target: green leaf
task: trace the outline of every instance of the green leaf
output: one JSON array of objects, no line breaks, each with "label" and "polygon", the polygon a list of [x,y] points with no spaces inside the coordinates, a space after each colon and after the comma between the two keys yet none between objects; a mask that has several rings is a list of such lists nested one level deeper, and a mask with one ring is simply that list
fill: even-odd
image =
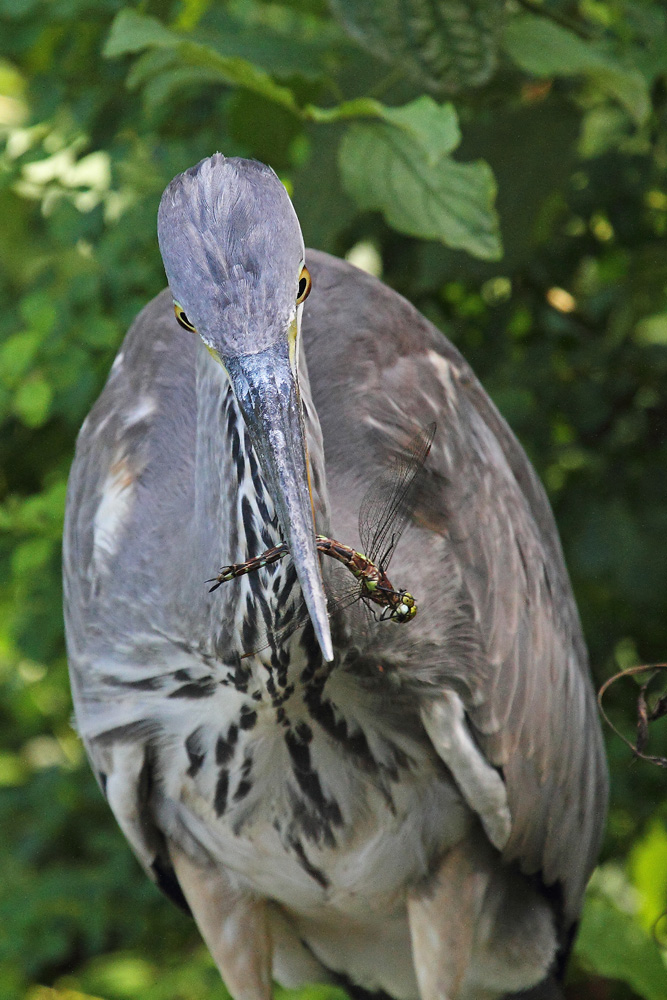
[{"label": "green leaf", "polygon": [[667,971],[657,946],[653,940],[631,916],[618,910],[610,901],[601,898],[589,897],[586,902],[578,935],[575,945],[575,953],[586,966],[599,975],[625,982],[645,1000],[664,1000]]},{"label": "green leaf", "polygon": [[19,387],[14,397],[13,404],[14,411],[26,426],[34,428],[41,426],[49,416],[53,393],[51,387],[40,374],[34,374]]},{"label": "green leaf", "polygon": [[372,98],[358,98],[327,109],[308,106],[303,112],[314,121],[324,123],[359,118],[377,119],[395,126],[419,143],[431,165],[437,163],[440,157],[447,154],[457,147],[461,138],[456,112],[451,104],[440,105],[431,97],[424,95],[409,103],[396,107],[389,107]]},{"label": "green leaf", "polygon": [[29,369],[37,355],[43,339],[40,333],[33,331],[23,331],[11,335],[0,348],[0,378],[6,386],[13,388],[17,382]]},{"label": "green leaf", "polygon": [[43,569],[52,557],[54,547],[53,542],[46,538],[32,538],[18,544],[12,554],[12,565],[13,573],[16,577],[29,576]]},{"label": "green leaf", "polygon": [[648,828],[643,837],[633,845],[629,859],[629,867],[633,883],[640,895],[639,917],[644,927],[648,932],[652,932],[655,923],[665,911],[667,896],[667,831],[663,823],[656,819]]},{"label": "green leaf", "polygon": [[529,74],[540,77],[585,75],[603,91],[618,100],[639,124],[644,122],[650,112],[650,99],[645,79],[637,69],[626,67],[599,43],[585,40],[563,27],[538,16],[523,14],[515,17],[505,28],[503,43],[505,50],[517,66]]},{"label": "green leaf", "polygon": [[639,344],[647,346],[667,346],[667,312],[662,312],[657,314],[644,317],[637,324],[634,333],[634,338]]},{"label": "green leaf", "polygon": [[[424,145],[401,129],[384,124],[354,124],[341,143],[339,162],[344,186],[362,208],[380,210],[390,225],[408,235],[437,240],[455,249],[463,249],[480,258],[497,260],[502,253],[497,216],[494,209],[495,183],[491,170],[485,162],[458,163],[443,153],[434,159],[434,142]],[[450,108],[445,108],[441,149],[452,149]]]},{"label": "green leaf", "polygon": [[[292,110],[297,110],[293,94],[288,88],[275,83],[265,71],[246,60],[239,57],[221,55],[209,46],[185,38],[163,26],[157,19],[139,14],[135,11],[123,10],[116,17],[103,52],[109,58],[148,49],[173,49],[173,60],[156,59],[153,63],[144,61],[139,72],[133,76],[133,83],[148,83],[151,70],[157,74],[150,82],[153,88],[149,95],[150,103],[154,105],[166,99],[175,87],[180,86],[185,82],[218,83],[244,87]],[[160,81],[160,74],[166,77]]]},{"label": "green leaf", "polygon": [[113,58],[132,53],[136,53],[144,49],[159,46],[169,47],[179,42],[179,36],[162,25],[157,19],[143,15],[132,9],[122,9],[113,22],[108,38],[103,48],[103,55],[109,58]]}]

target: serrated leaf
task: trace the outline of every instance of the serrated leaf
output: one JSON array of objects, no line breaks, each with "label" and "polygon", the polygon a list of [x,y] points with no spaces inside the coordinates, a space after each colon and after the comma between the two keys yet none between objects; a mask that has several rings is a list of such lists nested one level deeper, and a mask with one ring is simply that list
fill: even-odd
[{"label": "serrated leaf", "polygon": [[586,901],[574,952],[584,964],[599,975],[625,982],[645,1000],[664,1000],[667,980],[667,968],[653,939],[644,931],[633,917],[616,909],[610,901],[590,896]]},{"label": "serrated leaf", "polygon": [[645,79],[638,70],[624,66],[597,42],[585,40],[563,27],[538,16],[528,14],[517,16],[506,25],[502,46],[515,64],[526,72],[539,77],[586,75],[602,90],[620,102],[638,123],[644,122],[650,111],[650,99]]},{"label": "serrated leaf", "polygon": [[502,0],[383,0],[329,0],[332,10],[349,34],[362,46],[384,61],[399,66],[426,89],[436,94],[454,93],[468,87],[480,86],[490,78],[496,63],[497,36],[503,15],[504,5]]},{"label": "serrated leaf", "polygon": [[497,216],[494,209],[495,184],[491,169],[483,162],[464,164],[443,155],[434,163],[424,148],[398,129],[384,124],[355,125],[350,128],[341,145],[339,162],[344,186],[362,208],[380,210],[390,225],[406,234],[439,241],[455,249],[463,249],[480,258],[497,260],[502,253]]}]

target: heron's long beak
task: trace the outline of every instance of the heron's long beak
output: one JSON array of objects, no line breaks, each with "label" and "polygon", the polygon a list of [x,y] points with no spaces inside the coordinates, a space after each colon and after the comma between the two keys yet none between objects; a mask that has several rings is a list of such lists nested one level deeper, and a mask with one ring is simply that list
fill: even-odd
[{"label": "heron's long beak", "polygon": [[310,492],[303,421],[296,379],[291,367],[287,342],[281,341],[259,353],[223,360],[275,505],[323,656],[326,661],[333,661],[333,650],[325,594],[315,536],[315,526]]}]

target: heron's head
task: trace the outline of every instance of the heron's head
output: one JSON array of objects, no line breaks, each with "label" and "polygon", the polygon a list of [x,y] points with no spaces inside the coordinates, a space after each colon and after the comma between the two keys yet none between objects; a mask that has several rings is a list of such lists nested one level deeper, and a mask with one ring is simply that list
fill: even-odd
[{"label": "heron's head", "polygon": [[256,162],[216,154],[175,178],[163,193],[158,216],[158,239],[179,323],[199,334],[215,359],[226,369],[274,501],[313,624],[325,659],[333,659],[326,601],[317,551],[297,365],[302,304],[310,289],[310,278],[304,264],[304,245],[298,219],[284,186],[270,168]]}]

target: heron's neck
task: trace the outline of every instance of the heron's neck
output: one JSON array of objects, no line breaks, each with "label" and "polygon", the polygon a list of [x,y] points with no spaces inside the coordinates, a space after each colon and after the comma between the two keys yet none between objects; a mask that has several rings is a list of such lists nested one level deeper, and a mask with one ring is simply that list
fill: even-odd
[{"label": "heron's neck", "polygon": [[[194,524],[206,527],[196,540],[201,549],[200,557],[213,575],[221,565],[242,562],[283,541],[272,501],[226,373],[200,343],[196,363],[197,426],[195,470],[195,501]],[[302,364],[301,390],[311,470],[311,480],[317,531],[326,534],[330,531],[321,430],[311,398],[304,358]],[[271,584],[275,574],[289,570],[289,560],[284,560],[272,569],[241,578],[227,589],[225,585],[216,592],[217,602],[215,615],[219,621],[234,619],[246,602],[251,590],[260,582],[267,601],[272,602]]]}]

